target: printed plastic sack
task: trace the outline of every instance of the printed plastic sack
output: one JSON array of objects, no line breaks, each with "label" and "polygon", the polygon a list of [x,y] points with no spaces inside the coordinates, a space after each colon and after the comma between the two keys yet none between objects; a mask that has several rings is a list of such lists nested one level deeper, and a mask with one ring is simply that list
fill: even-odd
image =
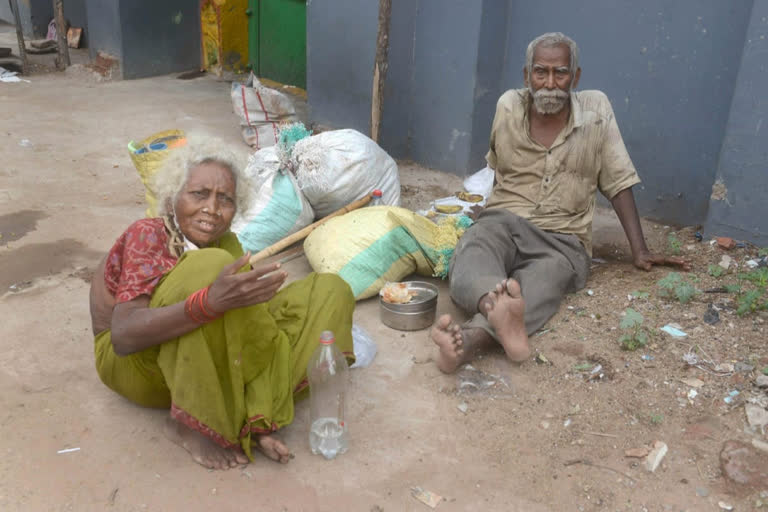
[{"label": "printed plastic sack", "polygon": [[294,172],[302,191],[314,209],[318,217],[323,217],[370,193],[375,189],[383,190],[382,201],[383,205],[400,206],[400,185],[397,165],[393,159],[373,141],[361,133],[351,129],[324,132],[298,141],[292,149],[290,167]]},{"label": "printed plastic sack", "polygon": [[294,177],[290,172],[279,171],[279,163],[275,147],[269,147],[256,152],[250,156],[248,165],[245,170],[256,187],[248,205],[239,212],[232,225],[232,230],[237,236],[244,250],[257,252],[312,223],[314,219],[314,213],[309,203],[299,190]]},{"label": "printed plastic sack", "polygon": [[247,144],[257,150],[275,145],[278,139],[280,123],[293,121],[297,119],[294,106],[289,97],[279,91],[263,86],[252,72],[244,85],[233,81],[231,88],[231,96],[234,112],[239,116],[243,139]]},{"label": "printed plastic sack", "polygon": [[304,250],[309,263],[316,272],[327,272],[339,274],[350,286],[356,299],[363,299],[376,295],[387,282],[399,281],[415,272],[428,276],[433,274],[433,267],[422,251],[419,244],[395,218],[389,215],[390,210],[404,214],[412,213],[403,208],[384,206],[362,208],[331,219],[314,230],[305,240]]},{"label": "printed plastic sack", "polygon": [[166,130],[152,135],[138,142],[131,141],[128,146],[131,159],[145,188],[145,198],[148,205],[146,212],[146,217],[156,217],[159,213],[156,196],[151,188],[151,180],[156,171],[160,168],[172,150],[185,144],[186,140],[184,132],[179,130]]}]

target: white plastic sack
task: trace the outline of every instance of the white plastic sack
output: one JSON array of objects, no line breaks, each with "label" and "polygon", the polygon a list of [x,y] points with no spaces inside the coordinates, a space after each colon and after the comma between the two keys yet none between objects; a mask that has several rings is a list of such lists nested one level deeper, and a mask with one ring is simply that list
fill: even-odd
[{"label": "white plastic sack", "polygon": [[351,129],[324,132],[301,140],[294,146],[291,156],[291,163],[301,190],[309,201],[318,217],[323,217],[370,193],[376,189],[382,190],[382,205],[400,206],[400,185],[397,164],[387,153],[372,140],[361,133]]},{"label": "white plastic sack", "polygon": [[353,348],[356,360],[351,366],[350,368],[364,368],[370,365],[377,353],[377,347],[375,343],[368,333],[361,327],[353,323],[352,330],[353,344]]},{"label": "white plastic sack", "polygon": [[279,123],[295,121],[297,118],[294,105],[288,96],[280,92],[262,85],[252,72],[244,85],[233,81],[231,88],[231,97],[234,110],[240,120],[243,138],[247,144],[257,150],[266,147],[273,146],[277,143],[279,132]]},{"label": "white plastic sack", "polygon": [[275,146],[260,150],[250,156],[248,165],[245,170],[254,184],[255,189],[249,204],[239,212],[232,225],[232,230],[237,236],[244,250],[257,252],[298,231],[313,222],[315,214],[311,206],[299,189],[294,176],[289,172],[279,171],[279,163]]},{"label": "white plastic sack", "polygon": [[491,193],[495,175],[495,171],[487,166],[486,167],[478,171],[465,179],[463,183],[464,189],[471,194],[479,194],[484,196],[487,200]]}]

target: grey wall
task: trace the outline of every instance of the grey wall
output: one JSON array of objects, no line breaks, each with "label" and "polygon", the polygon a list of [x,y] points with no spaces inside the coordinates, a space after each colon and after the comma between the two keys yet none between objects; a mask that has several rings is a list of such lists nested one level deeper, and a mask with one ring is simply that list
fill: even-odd
[{"label": "grey wall", "polygon": [[503,88],[521,87],[526,44],[539,33],[557,30],[572,36],[580,46],[582,74],[580,89],[602,89],[611,100],[626,144],[644,183],[635,192],[640,208],[645,214],[686,224],[701,222],[706,214],[710,189],[714,176],[734,88],[747,25],[753,1],[690,0],[671,2],[664,0],[596,0],[565,4],[560,0],[527,1],[510,1],[507,49],[510,53],[505,71]]},{"label": "grey wall", "polygon": [[727,235],[740,239],[747,239],[763,247],[768,246],[768,139],[768,102],[765,95],[768,90],[768,67],[765,62],[768,51],[768,1],[755,1],[744,47],[718,167],[717,178],[723,189],[712,195],[705,230],[708,235]]},{"label": "grey wall", "polygon": [[411,119],[411,158],[429,166],[460,173],[465,171],[470,148],[474,105],[475,73],[481,13],[477,3],[458,0],[419,0],[415,22],[413,83],[410,97]]},{"label": "grey wall", "polygon": [[100,51],[118,58],[122,58],[122,34],[119,11],[119,0],[85,0],[89,41],[89,53],[91,58],[95,58]]},{"label": "grey wall", "polygon": [[356,129],[368,135],[371,104],[372,79],[378,12],[378,0],[308,0],[307,5],[307,88],[312,120],[319,123]]},{"label": "grey wall", "polygon": [[90,53],[93,58],[101,51],[117,57],[120,63],[122,78],[129,79],[159,75],[199,68],[201,60],[200,12],[198,2],[187,0],[165,0],[161,2],[145,0],[85,0],[90,40]]},{"label": "grey wall", "polygon": [[[18,0],[19,10],[23,33],[25,37],[31,39],[44,38],[47,32],[47,26],[52,17],[52,1],[40,0]],[[8,0],[0,0],[0,19],[9,23],[15,25],[15,21]]]},{"label": "grey wall", "polygon": [[[46,37],[47,32],[47,26],[53,16],[53,0],[18,0],[20,17],[22,22],[22,29],[26,38],[34,39]],[[65,18],[70,22],[70,26],[83,28],[87,28],[87,19],[85,6],[86,0],[65,0],[64,5]],[[8,0],[0,0],[0,20],[14,25],[14,18]],[[86,46],[87,35],[85,30],[81,40],[81,46]]]},{"label": "grey wall", "polygon": [[[710,210],[708,225],[742,229],[746,233],[765,233],[765,213],[754,219],[745,207],[766,191],[766,144],[760,138],[765,113],[766,67],[765,32],[768,0],[676,0],[585,0],[577,3],[560,0],[394,0],[390,32],[389,70],[385,84],[381,145],[393,155],[464,176],[482,167],[496,100],[505,89],[521,87],[525,48],[531,39],[546,31],[563,31],[580,43],[582,75],[580,89],[602,89],[610,98],[626,144],[644,183],[634,188],[640,212],[669,223],[696,224],[704,222]],[[339,127],[353,127],[368,134],[378,4],[377,0],[313,0],[308,5],[308,89],[312,120]],[[728,201],[709,201],[716,174],[725,181]]]},{"label": "grey wall", "polygon": [[122,61],[123,77],[127,79],[153,76],[199,68],[201,63],[201,42],[199,2],[190,0],[163,0],[162,2],[146,0],[121,0],[119,10],[122,36]]}]

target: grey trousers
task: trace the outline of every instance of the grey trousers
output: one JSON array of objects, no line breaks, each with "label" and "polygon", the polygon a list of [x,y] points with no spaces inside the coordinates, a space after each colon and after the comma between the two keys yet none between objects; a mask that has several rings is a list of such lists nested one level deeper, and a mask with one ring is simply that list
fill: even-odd
[{"label": "grey trousers", "polygon": [[478,301],[505,278],[511,277],[519,282],[525,303],[525,325],[529,335],[541,328],[558,310],[563,296],[584,287],[589,273],[590,259],[577,236],[543,231],[527,220],[504,209],[488,209],[482,211],[478,219],[466,232],[459,241],[450,265],[449,274],[451,296],[454,302],[467,312],[475,315],[464,327],[478,327],[484,329],[496,340],[497,336],[485,317],[478,310]]}]

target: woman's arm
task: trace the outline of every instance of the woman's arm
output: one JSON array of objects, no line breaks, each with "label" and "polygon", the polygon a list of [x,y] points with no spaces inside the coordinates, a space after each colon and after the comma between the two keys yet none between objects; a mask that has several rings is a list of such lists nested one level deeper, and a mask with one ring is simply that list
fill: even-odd
[{"label": "woman's arm", "polygon": [[[117,304],[112,312],[111,339],[115,352],[119,355],[127,355],[158,345],[187,333],[199,327],[201,323],[187,315],[184,302],[157,308],[149,308],[150,296],[142,295],[130,301]],[[211,286],[208,295],[208,309],[220,314],[230,310],[267,301],[272,298],[288,276],[285,272],[275,272],[280,265],[274,264],[239,273],[238,270],[247,263],[250,254],[248,252],[232,264],[225,267]]]}]

